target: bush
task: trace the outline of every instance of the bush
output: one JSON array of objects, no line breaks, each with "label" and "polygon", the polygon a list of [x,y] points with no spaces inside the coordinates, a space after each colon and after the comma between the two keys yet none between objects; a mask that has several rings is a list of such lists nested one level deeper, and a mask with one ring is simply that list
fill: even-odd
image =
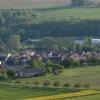
[{"label": "bush", "polygon": [[47,86],[51,85],[51,82],[45,81],[43,84],[43,86]]},{"label": "bush", "polygon": [[82,87],[86,88],[90,88],[90,84],[84,84],[84,86]]},{"label": "bush", "polygon": [[7,83],[12,83],[12,80],[10,78],[8,81],[7,79]]},{"label": "bush", "polygon": [[72,86],[78,88],[82,87],[83,86],[79,83],[77,83]]},{"label": "bush", "polygon": [[39,85],[39,81],[35,81],[34,83],[33,81],[33,85]]},{"label": "bush", "polygon": [[28,83],[30,82],[25,82],[26,85],[30,84]]},{"label": "bush", "polygon": [[0,74],[0,81],[3,81],[7,79],[7,75],[5,74]]},{"label": "bush", "polygon": [[75,67],[79,67],[80,65],[80,61],[72,58],[66,58],[68,59],[64,59],[61,63],[61,65],[62,65],[66,68]]},{"label": "bush", "polygon": [[55,82],[54,81],[53,86],[60,86],[60,82]]},{"label": "bush", "polygon": [[20,84],[22,82],[20,80],[16,80],[15,82],[16,84]]},{"label": "bush", "polygon": [[73,86],[69,83],[66,83],[62,86],[65,87],[70,87]]},{"label": "bush", "polygon": [[12,70],[7,70],[7,76],[10,77],[15,77],[16,72]]}]

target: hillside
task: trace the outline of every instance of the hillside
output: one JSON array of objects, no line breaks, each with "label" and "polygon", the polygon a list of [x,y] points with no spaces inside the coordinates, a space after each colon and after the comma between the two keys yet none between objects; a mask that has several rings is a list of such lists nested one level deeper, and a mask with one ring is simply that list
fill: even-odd
[{"label": "hillside", "polygon": [[[29,6],[40,5],[60,5],[65,4],[63,5],[67,4],[65,5],[70,4],[70,1],[72,0],[0,0],[0,7],[3,8],[1,7],[5,8],[18,7],[24,7],[28,6],[29,8]],[[92,1],[96,3],[100,3],[100,0],[94,0],[96,1],[93,0],[89,0]]]},{"label": "hillside", "polygon": [[20,7],[27,6],[37,5],[35,4],[39,5],[42,4],[40,5],[44,4],[42,5],[47,4],[48,5],[55,4],[59,5],[60,4],[66,4],[64,3],[69,4],[70,2],[70,0],[0,0],[0,7],[4,7],[2,8],[7,7],[5,8],[10,7],[18,7],[16,6]]}]

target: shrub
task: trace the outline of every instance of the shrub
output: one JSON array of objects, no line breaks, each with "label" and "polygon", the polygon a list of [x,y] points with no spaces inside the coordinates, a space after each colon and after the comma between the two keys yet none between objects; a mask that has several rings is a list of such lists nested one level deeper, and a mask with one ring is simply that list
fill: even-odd
[{"label": "shrub", "polygon": [[39,85],[39,81],[35,81],[34,83],[33,81],[33,85]]},{"label": "shrub", "polygon": [[70,87],[73,86],[69,83],[66,83],[62,86],[65,87]]},{"label": "shrub", "polygon": [[90,88],[90,84],[84,84],[84,86],[82,87],[86,88]]},{"label": "shrub", "polygon": [[7,75],[5,74],[0,74],[0,81],[5,81],[7,79]]},{"label": "shrub", "polygon": [[60,82],[56,82],[56,80],[53,84],[53,86],[60,86]]},{"label": "shrub", "polygon": [[78,88],[82,87],[83,86],[79,83],[77,83],[72,86]]},{"label": "shrub", "polygon": [[43,86],[47,86],[51,85],[51,82],[45,81],[43,84]]},{"label": "shrub", "polygon": [[26,85],[30,84],[28,83],[30,82],[25,82]]},{"label": "shrub", "polygon": [[10,78],[8,81],[7,79],[7,83],[12,83],[12,80]]},{"label": "shrub", "polygon": [[16,84],[20,84],[22,82],[20,80],[16,80],[15,82]]},{"label": "shrub", "polygon": [[16,72],[12,70],[7,70],[7,76],[10,77],[15,77]]}]

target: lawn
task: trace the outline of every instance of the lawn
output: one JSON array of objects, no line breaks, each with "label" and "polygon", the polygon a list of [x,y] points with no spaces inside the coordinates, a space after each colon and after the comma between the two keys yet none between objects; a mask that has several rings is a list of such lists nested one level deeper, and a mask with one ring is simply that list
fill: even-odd
[{"label": "lawn", "polygon": [[[50,81],[52,83],[55,81],[57,81],[61,83],[63,85],[65,83],[72,83],[70,84],[80,83],[84,84],[87,83],[91,84],[91,88],[96,89],[100,89],[100,66],[94,66],[92,67],[78,68],[67,69],[63,71],[64,72],[59,75],[55,75],[51,74],[45,76],[34,78],[30,78],[20,79],[21,83],[25,84],[26,83],[28,82],[29,84],[33,84],[34,81],[39,81],[39,82],[41,86],[43,82],[46,81]],[[12,81],[15,82],[15,81],[16,80]]]}]

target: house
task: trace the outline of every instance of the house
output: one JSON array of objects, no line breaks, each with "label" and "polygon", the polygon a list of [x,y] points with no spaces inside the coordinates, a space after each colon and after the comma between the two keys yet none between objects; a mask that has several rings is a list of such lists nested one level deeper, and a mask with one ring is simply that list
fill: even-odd
[{"label": "house", "polygon": [[6,59],[7,55],[5,54],[0,54],[0,61],[4,61]]},{"label": "house", "polygon": [[51,62],[55,63],[56,64],[60,64],[62,60],[62,57],[57,56],[53,56],[49,58]]},{"label": "house", "polygon": [[100,45],[100,39],[91,39],[91,43],[96,45]]},{"label": "house", "polygon": [[2,62],[0,60],[0,69],[2,66]]},{"label": "house", "polygon": [[29,69],[25,69],[21,71],[17,71],[17,77],[31,77],[36,76],[34,77],[38,76],[42,76],[45,75],[45,71],[41,70],[35,70]]}]

